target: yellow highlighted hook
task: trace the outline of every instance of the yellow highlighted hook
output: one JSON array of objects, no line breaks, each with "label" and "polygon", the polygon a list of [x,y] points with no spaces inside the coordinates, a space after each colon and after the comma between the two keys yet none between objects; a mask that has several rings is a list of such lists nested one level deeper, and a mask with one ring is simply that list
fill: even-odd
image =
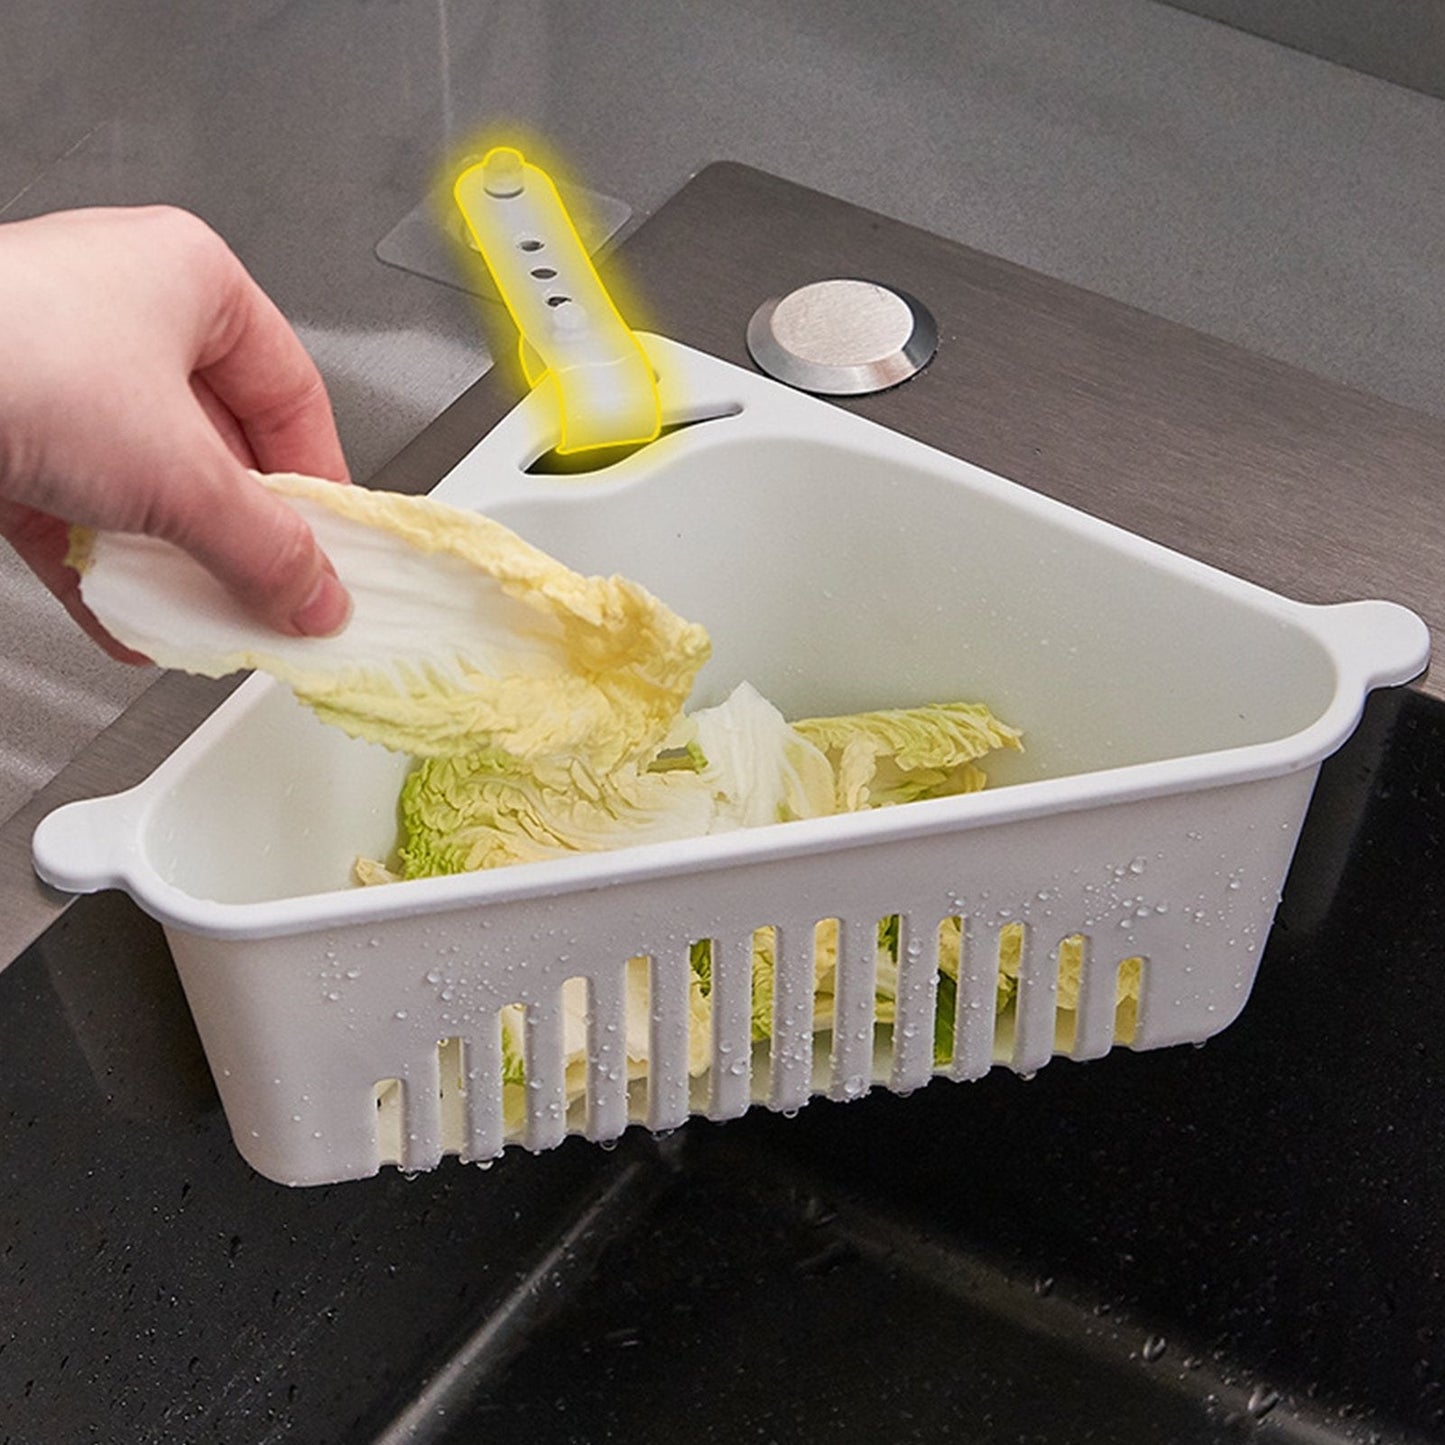
[{"label": "yellow highlighted hook", "polygon": [[650,442],[661,433],[661,406],[656,378],[639,341],[622,318],[593,265],[551,178],[512,147],[498,146],[456,177],[454,197],[519,333],[523,371],[533,388],[549,381],[555,388],[560,418],[559,454]]}]

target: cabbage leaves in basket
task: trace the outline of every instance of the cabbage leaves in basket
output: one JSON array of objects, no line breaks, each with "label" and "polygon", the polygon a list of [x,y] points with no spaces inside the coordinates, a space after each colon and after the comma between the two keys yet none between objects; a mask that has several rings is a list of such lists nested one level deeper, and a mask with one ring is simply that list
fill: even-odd
[{"label": "cabbage leaves in basket", "polygon": [[[789,721],[751,686],[741,683],[723,704],[680,717],[657,754],[601,776],[574,761],[526,765],[494,748],[467,758],[421,760],[402,789],[400,842],[392,860],[358,862],[358,880],[369,883],[482,869],[808,817],[877,808],[976,791],[985,786],[988,754],[1022,747],[1020,734],[977,703],[954,703]],[[712,944],[704,938],[689,947],[689,1071],[700,1078],[711,1066]],[[962,922],[945,919],[939,940],[935,1056],[943,1064],[952,1053]],[[563,987],[564,1050],[568,1104],[585,1094],[588,1042],[586,984],[578,977]],[[647,959],[631,959],[626,972],[626,1055],[629,1078],[646,1078],[650,1035]],[[524,1010],[517,1004],[502,1010],[504,1107],[509,1129],[520,1130],[525,1113]],[[879,922],[875,958],[875,1018],[885,1031],[895,1021],[900,957],[900,919],[895,915]],[[771,1035],[776,942],[770,929],[759,929],[751,948],[752,1038],[763,1046]],[[814,939],[814,1031],[831,1029],[837,984],[838,924],[824,919]],[[1016,994],[1022,939],[1016,926],[1003,930],[995,1012],[1006,1017]],[[1060,956],[1059,1007],[1076,1006],[1083,954],[1064,948]],[[1121,999],[1138,997],[1138,968],[1121,976]]]},{"label": "cabbage leaves in basket", "polygon": [[[679,717],[659,748],[606,770],[582,757],[556,757],[528,762],[493,747],[465,757],[422,760],[403,784],[396,876],[411,878],[455,873],[647,843],[667,842],[767,824],[975,791],[987,781],[978,761],[992,751],[1020,748],[1020,734],[977,704],[947,704],[790,722],[749,684],[743,683],[721,704]],[[380,878],[375,864],[363,867],[364,878]]]}]

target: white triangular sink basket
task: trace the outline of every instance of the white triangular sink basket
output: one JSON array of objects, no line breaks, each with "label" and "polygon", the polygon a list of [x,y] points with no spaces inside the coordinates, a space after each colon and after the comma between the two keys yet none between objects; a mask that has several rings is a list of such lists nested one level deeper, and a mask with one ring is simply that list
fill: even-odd
[{"label": "white triangular sink basket", "polygon": [[[990,765],[991,787],[965,797],[476,874],[358,889],[349,882],[354,857],[389,852],[405,760],[324,726],[269,679],[251,678],[138,788],[57,809],[34,835],[37,872],[63,890],[124,889],[164,926],[240,1151],[268,1178],[300,1185],[434,1166],[446,1153],[486,1162],[513,1141],[542,1150],[573,1132],[608,1141],[634,1122],[666,1131],[696,1112],[726,1119],[756,1103],[794,1111],[819,1092],[851,1099],[876,1084],[907,1092],[938,1076],[977,1078],[998,1063],[1028,1074],[1061,1053],[1078,1059],[1207,1039],[1239,1015],[1250,990],[1320,763],[1352,733],[1369,688],[1408,681],[1426,665],[1429,638],[1418,616],[1387,601],[1302,605],[1210,568],[851,414],[659,337],[646,337],[671,422],[695,420],[595,475],[528,475],[548,436],[547,398],[529,396],[436,487],[436,497],[489,513],[581,571],[629,574],[711,633],[715,646],[693,702],[711,704],[746,679],[790,716],[977,699],[1025,732],[1026,753]],[[689,1072],[689,949],[713,941],[705,1070]],[[819,922],[838,932],[837,1004],[826,1036],[813,1034],[814,945]],[[770,1044],[752,1042],[751,952],[759,929],[777,950]],[[875,1019],[878,921],[898,917],[896,1017]],[[503,1084],[500,1011],[523,1007],[526,1084]],[[934,1038],[941,962],[956,976],[955,1024]],[[994,1008],[1001,951],[1019,979],[1005,1016]],[[1136,1007],[1119,1008],[1115,984],[1124,963],[1142,980]],[[629,1080],[627,1041],[643,1036],[647,1077]],[[572,1034],[582,1031],[587,1064],[566,1066]],[[1060,957],[1079,980],[1061,1008]],[[640,1019],[627,972],[648,985]]]}]

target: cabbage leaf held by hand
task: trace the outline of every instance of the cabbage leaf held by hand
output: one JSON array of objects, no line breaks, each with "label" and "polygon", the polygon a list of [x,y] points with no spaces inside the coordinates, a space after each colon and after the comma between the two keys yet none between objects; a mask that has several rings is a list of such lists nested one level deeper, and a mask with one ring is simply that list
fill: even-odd
[{"label": "cabbage leaf held by hand", "polygon": [[602,772],[655,749],[673,724],[710,649],[704,629],[686,622],[628,578],[583,577],[489,518],[427,498],[380,492],[281,473],[257,479],[301,512],[353,598],[354,612],[343,632],[331,638],[285,637],[253,619],[199,563],[170,543],[143,536],[75,529],[69,561],[80,573],[83,600],[115,638],[162,665],[213,677],[255,667],[281,678],[321,718],[356,736],[421,757],[465,756],[494,746],[521,760],[573,757]]}]

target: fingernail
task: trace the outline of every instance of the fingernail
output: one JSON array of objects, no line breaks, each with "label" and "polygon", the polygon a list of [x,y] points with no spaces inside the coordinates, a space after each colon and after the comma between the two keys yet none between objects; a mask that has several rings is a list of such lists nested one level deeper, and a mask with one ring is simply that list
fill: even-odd
[{"label": "fingernail", "polygon": [[298,633],[308,636],[319,637],[331,636],[341,631],[350,619],[353,603],[346,590],[330,572],[323,572],[306,602],[293,614],[292,623]]}]

